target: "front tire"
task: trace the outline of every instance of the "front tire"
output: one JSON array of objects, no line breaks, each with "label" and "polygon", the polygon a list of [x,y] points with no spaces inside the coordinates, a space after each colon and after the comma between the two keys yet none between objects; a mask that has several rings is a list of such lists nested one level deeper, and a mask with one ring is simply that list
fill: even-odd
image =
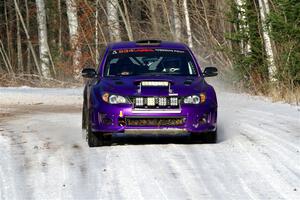
[{"label": "front tire", "polygon": [[191,133],[191,136],[192,140],[199,140],[200,138],[201,142],[208,144],[212,144],[217,143],[217,130],[212,132],[198,133]]},{"label": "front tire", "polygon": [[210,132],[205,133],[203,136],[203,142],[205,143],[212,144],[217,143],[217,129],[216,131]]},{"label": "front tire", "polygon": [[96,147],[103,146],[104,144],[104,140],[103,135],[99,133],[98,135],[97,133],[92,131],[90,125],[88,127],[87,134],[87,138],[88,146],[91,147]]},{"label": "front tire", "polygon": [[91,132],[87,134],[87,138],[88,146],[91,147],[96,147],[103,146],[103,137],[102,139],[101,135],[98,135],[92,132]]},{"label": "front tire", "polygon": [[87,110],[86,106],[87,105],[83,104],[82,113],[82,129],[85,130],[87,129],[87,121],[86,117],[87,113],[86,114]]}]

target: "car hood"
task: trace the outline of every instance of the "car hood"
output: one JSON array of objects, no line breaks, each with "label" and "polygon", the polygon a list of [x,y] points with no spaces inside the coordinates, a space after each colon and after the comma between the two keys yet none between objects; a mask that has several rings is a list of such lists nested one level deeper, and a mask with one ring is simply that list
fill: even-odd
[{"label": "car hood", "polygon": [[[184,96],[195,94],[205,90],[206,84],[202,77],[196,77],[188,76],[184,77],[180,76],[129,76],[127,77],[106,77],[101,79],[96,86],[99,90],[113,94],[117,94],[125,96],[137,96],[135,95],[142,96],[167,96],[171,94],[175,95]],[[141,86],[141,82],[168,82],[170,86]]]}]

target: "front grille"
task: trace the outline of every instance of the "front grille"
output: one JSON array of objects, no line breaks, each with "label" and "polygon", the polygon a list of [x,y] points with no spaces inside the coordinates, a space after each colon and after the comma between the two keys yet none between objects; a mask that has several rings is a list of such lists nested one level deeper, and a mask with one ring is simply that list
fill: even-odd
[{"label": "front grille", "polygon": [[174,97],[170,96],[164,97],[166,96],[153,97],[130,97],[130,99],[133,104],[134,108],[154,108],[152,109],[159,108],[170,109],[174,108],[179,108],[181,100],[179,97]]},{"label": "front grille", "polygon": [[184,123],[184,118],[182,117],[162,118],[158,118],[154,117],[156,118],[125,118],[126,127],[127,126],[135,127],[144,126],[155,126],[159,127],[163,126],[166,127],[178,126],[182,126]]}]

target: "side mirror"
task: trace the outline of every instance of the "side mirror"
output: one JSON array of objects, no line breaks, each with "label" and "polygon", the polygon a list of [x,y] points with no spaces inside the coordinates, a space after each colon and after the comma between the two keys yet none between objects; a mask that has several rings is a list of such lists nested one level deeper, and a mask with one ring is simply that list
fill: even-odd
[{"label": "side mirror", "polygon": [[218,74],[218,69],[215,67],[206,67],[203,73],[204,77],[208,77],[217,76]]},{"label": "side mirror", "polygon": [[81,73],[82,77],[87,78],[95,78],[97,75],[97,73],[95,69],[91,68],[84,68]]}]

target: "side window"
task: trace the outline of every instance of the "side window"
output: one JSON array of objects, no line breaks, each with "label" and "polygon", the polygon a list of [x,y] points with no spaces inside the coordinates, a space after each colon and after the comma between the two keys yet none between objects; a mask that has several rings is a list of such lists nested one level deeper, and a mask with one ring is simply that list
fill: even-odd
[{"label": "side window", "polygon": [[189,61],[188,63],[189,75],[193,75],[197,74],[196,71],[194,64],[193,65],[192,61]]}]

